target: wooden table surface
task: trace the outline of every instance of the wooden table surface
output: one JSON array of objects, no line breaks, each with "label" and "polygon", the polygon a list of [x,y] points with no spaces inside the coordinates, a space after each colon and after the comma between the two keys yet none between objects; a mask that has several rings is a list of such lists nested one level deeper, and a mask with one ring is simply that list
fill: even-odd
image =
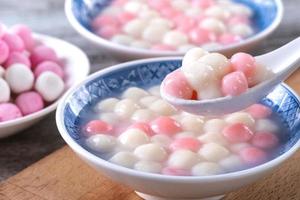
[{"label": "wooden table surface", "polygon": [[[107,53],[95,48],[91,45],[83,38],[77,34],[69,24],[64,14],[64,0],[0,0],[0,21],[6,24],[11,25],[18,23],[26,23],[36,32],[47,34],[61,38],[73,43],[83,49],[89,56],[92,66],[92,71],[95,71],[118,62],[111,57]],[[52,113],[38,124],[14,136],[0,140],[0,181],[4,180],[13,175],[64,145],[64,143],[57,130],[54,118],[54,113]],[[285,9],[285,13],[283,21],[280,26],[271,37],[264,41],[261,46],[253,54],[255,55],[269,51],[280,46],[296,37],[300,36],[299,10],[300,6],[300,0],[284,0]]]}]

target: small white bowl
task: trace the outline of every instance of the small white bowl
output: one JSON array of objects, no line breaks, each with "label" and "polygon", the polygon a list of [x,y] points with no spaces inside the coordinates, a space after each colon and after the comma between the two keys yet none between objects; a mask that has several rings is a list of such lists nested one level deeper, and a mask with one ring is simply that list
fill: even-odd
[{"label": "small white bowl", "polygon": [[[126,46],[115,43],[100,37],[87,28],[91,20],[96,13],[108,4],[112,0],[92,1],[90,7],[87,7],[84,0],[65,0],[65,13],[70,23],[77,32],[96,46],[107,51],[120,60],[129,60],[152,57],[175,56],[183,56],[185,52],[172,51],[150,50]],[[206,50],[222,53],[227,56],[230,56],[235,53],[242,51],[246,52],[256,47],[279,26],[283,16],[283,5],[281,0],[271,0],[259,1],[246,0],[237,2],[245,3],[251,7],[255,13],[254,18],[255,24],[258,28],[258,32],[248,38],[241,41],[241,42],[226,46],[215,48],[206,48]]]},{"label": "small white bowl", "polygon": [[[89,74],[90,66],[89,61],[85,53],[77,47],[71,44],[59,39],[44,35],[38,34],[34,34],[34,38],[39,42],[45,45],[54,49],[57,55],[64,63],[63,67],[65,74],[65,83],[66,89],[70,88],[73,85],[81,81]],[[22,130],[27,128],[40,120],[48,114],[56,109],[59,99],[50,105],[39,111],[29,115],[9,121],[0,123],[0,139],[14,134]]]},{"label": "small white bowl", "polygon": [[136,191],[138,195],[147,200],[195,200],[204,199],[208,200],[219,199],[225,194],[240,188],[256,181],[271,173],[277,167],[294,154],[300,148],[300,119],[296,117],[300,112],[300,102],[298,96],[290,89],[285,85],[279,85],[271,94],[266,97],[264,101],[278,114],[290,131],[285,132],[287,140],[281,144],[279,156],[263,164],[244,170],[224,174],[208,176],[175,176],[147,173],[127,168],[106,161],[87,149],[82,144],[81,126],[78,117],[89,108],[101,99],[111,97],[124,91],[131,86],[148,87],[156,85],[161,82],[168,73],[180,67],[181,62],[181,58],[169,58],[154,58],[129,62],[117,65],[100,71],[90,76],[66,93],[59,104],[56,113],[56,121],[60,134],[73,151],[84,161],[101,173],[116,181],[124,184],[130,187]]}]

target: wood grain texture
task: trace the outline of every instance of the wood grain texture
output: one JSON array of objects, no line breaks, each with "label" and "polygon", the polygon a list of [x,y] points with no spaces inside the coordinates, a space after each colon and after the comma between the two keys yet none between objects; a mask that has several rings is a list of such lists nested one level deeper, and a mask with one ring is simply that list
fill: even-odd
[{"label": "wood grain texture", "polygon": [[[69,147],[64,147],[54,153],[31,166],[15,176],[0,184],[0,200],[33,200],[37,199],[46,200],[142,200],[131,189],[117,183],[113,182],[99,173],[84,163],[71,151]],[[299,164],[300,158],[300,152],[297,153],[269,176],[254,184],[227,195],[223,200],[300,200],[300,168]]]}]

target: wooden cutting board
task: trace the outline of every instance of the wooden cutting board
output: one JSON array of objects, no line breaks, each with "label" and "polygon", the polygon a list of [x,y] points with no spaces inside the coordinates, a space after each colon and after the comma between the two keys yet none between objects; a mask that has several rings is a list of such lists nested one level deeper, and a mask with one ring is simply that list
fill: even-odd
[{"label": "wooden cutting board", "polygon": [[[84,163],[71,151],[69,147],[66,146],[61,149],[53,153],[0,184],[0,200],[142,200],[130,188],[114,182],[107,178]],[[300,200],[300,150],[297,153],[276,170],[269,176],[251,185],[234,192],[230,193],[223,198],[226,200]],[[290,86],[300,94],[300,70],[299,70],[291,76],[287,82]]]}]

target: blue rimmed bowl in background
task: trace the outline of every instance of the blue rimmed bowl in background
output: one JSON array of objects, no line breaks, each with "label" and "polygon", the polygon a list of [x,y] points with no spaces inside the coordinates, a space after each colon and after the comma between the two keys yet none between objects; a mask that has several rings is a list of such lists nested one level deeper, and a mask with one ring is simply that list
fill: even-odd
[{"label": "blue rimmed bowl in background", "polygon": [[[70,23],[77,32],[98,47],[107,51],[116,57],[122,60],[129,60],[143,58],[169,56],[182,56],[185,52],[172,51],[150,50],[126,46],[115,43],[105,39],[93,33],[90,24],[93,18],[103,10],[107,6],[110,4],[111,0],[65,0],[65,13]],[[283,6],[281,0],[234,0],[234,1],[248,5],[253,10],[254,14],[252,18],[253,25],[257,32],[252,36],[237,43],[231,45],[214,48],[215,47],[205,49],[211,51],[219,52],[228,56],[241,51],[246,52],[256,47],[259,43],[273,32],[279,25],[283,16]],[[89,6],[84,2],[90,2]]]},{"label": "blue rimmed bowl in background", "polygon": [[128,88],[133,86],[144,87],[148,87],[160,84],[167,74],[181,66],[181,59],[177,57],[170,58],[156,58],[141,60],[120,64],[98,72],[90,76],[83,82],[67,92],[59,104],[56,115],[56,121],[60,133],[66,142],[80,158],[115,181],[122,183],[132,188],[142,197],[148,200],[187,199],[195,200],[210,197],[220,198],[222,195],[254,182],[262,178],[282,163],[296,152],[300,146],[300,102],[298,97],[290,88],[283,84],[278,86],[275,90],[262,100],[262,102],[272,108],[279,116],[288,130],[283,136],[284,138],[277,157],[270,161],[258,166],[244,170],[225,174],[201,177],[183,177],[146,173],[122,167],[114,164],[102,159],[83,147],[80,142],[82,138],[80,131],[79,116],[97,102],[102,99],[120,94]]}]

